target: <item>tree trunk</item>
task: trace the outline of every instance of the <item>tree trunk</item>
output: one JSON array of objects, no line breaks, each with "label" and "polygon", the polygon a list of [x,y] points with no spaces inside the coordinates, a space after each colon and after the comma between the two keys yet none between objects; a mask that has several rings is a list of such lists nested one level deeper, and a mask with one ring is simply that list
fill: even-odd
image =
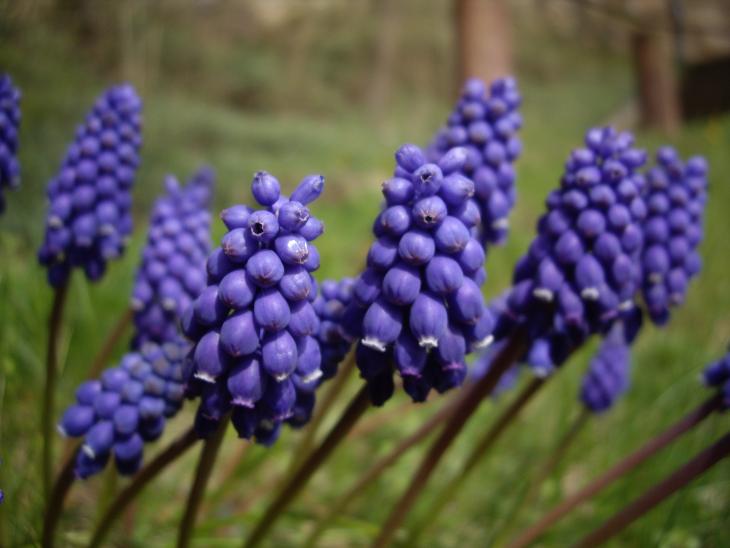
[{"label": "tree trunk", "polygon": [[671,35],[663,33],[648,33],[637,31],[632,38],[632,46],[638,91],[641,119],[643,125],[650,128],[658,129],[668,134],[674,134],[679,130],[681,120],[678,87],[675,71]]},{"label": "tree trunk", "polygon": [[512,74],[513,68],[512,33],[511,16],[507,0],[456,0],[456,33],[458,44],[458,60],[460,82],[470,77],[478,77],[488,83],[495,78]]}]

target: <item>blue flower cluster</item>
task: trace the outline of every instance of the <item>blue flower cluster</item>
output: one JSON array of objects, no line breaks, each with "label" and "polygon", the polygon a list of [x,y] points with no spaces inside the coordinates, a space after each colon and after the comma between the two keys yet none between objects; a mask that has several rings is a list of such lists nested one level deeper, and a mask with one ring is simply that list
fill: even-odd
[{"label": "blue flower cluster", "polygon": [[321,353],[318,338],[320,320],[312,304],[317,295],[317,286],[311,273],[319,267],[319,253],[312,243],[323,231],[323,224],[311,215],[306,205],[315,200],[323,191],[324,179],[321,175],[312,175],[303,179],[288,199],[281,194],[279,181],[265,171],[255,174],[252,185],[253,198],[264,208],[255,211],[243,205],[224,210],[221,216],[229,231],[207,260],[208,285],[184,315],[183,328],[186,335],[195,342],[192,376],[188,393],[202,397],[195,424],[201,437],[208,435],[229,411],[234,425],[241,437],[269,445],[276,440],[282,423],[297,415],[296,420],[307,414],[307,407],[313,404],[313,392],[321,375]]},{"label": "blue flower cluster", "polygon": [[670,308],[683,302],[690,280],[700,272],[701,262],[697,248],[703,237],[703,220],[707,194],[707,162],[702,157],[692,157],[684,164],[676,151],[669,147],[663,147],[657,152],[657,165],[648,171],[646,201],[648,214],[644,224],[645,244],[642,255],[643,278],[642,291],[649,315],[656,324],[663,325],[669,320]]},{"label": "blue flower cluster", "polygon": [[318,337],[322,358],[321,368],[322,374],[321,380],[326,380],[334,377],[337,372],[338,366],[346,356],[352,346],[353,340],[348,334],[343,325],[345,321],[345,315],[348,306],[352,300],[355,282],[353,278],[346,277],[339,281],[325,280],[321,285],[321,291],[313,303],[315,310],[321,321]]},{"label": "blue flower cluster", "polygon": [[139,151],[141,144],[141,101],[130,84],[109,88],[97,101],[83,124],[77,128],[75,141],[69,148],[59,173],[48,185],[47,193],[49,202],[45,238],[38,255],[40,263],[48,268],[49,283],[56,288],[65,284],[73,267],[82,267],[90,280],[97,280],[103,275],[108,261],[121,255],[132,229],[131,202],[131,191],[139,161]]},{"label": "blue flower cluster", "polygon": [[471,79],[466,82],[460,98],[445,127],[438,132],[428,151],[430,160],[436,161],[453,147],[464,147],[468,155],[461,172],[473,180],[475,187],[474,201],[479,207],[481,218],[479,234],[483,243],[501,244],[506,238],[509,224],[508,218],[516,200],[514,163],[521,153],[522,145],[517,134],[522,125],[522,118],[518,110],[522,100],[514,78],[500,78],[491,83],[490,90],[480,79]]},{"label": "blue flower cluster", "polygon": [[703,374],[703,379],[706,385],[712,387],[719,389],[722,395],[722,405],[724,409],[730,408],[730,351],[723,358],[707,366]]},{"label": "blue flower cluster", "polygon": [[75,474],[81,478],[86,478],[99,472],[104,468],[112,454],[119,473],[130,476],[138,469],[142,461],[144,443],[158,439],[163,431],[166,419],[175,415],[183,404],[185,392],[184,385],[186,358],[190,348],[189,344],[181,338],[161,345],[150,343],[144,345],[139,352],[130,353],[124,356],[118,366],[110,368],[103,372],[100,379],[87,381],[80,385],[76,392],[76,403],[66,410],[58,427],[61,434],[70,437],[84,437],[84,442],[76,458]]},{"label": "blue flower cluster", "polygon": [[142,253],[141,263],[138,269],[131,300],[136,331],[132,346],[136,348],[149,341],[161,343],[178,337],[178,321],[182,314],[206,286],[205,262],[210,250],[210,214],[207,208],[211,198],[215,174],[208,168],[201,168],[184,188],[173,176],[165,180],[166,194],[155,202],[151,216],[147,244]]},{"label": "blue flower cluster", "polygon": [[610,128],[597,128],[586,132],[586,147],[574,150],[568,160],[560,188],[550,193],[546,202],[548,211],[540,219],[537,226],[538,233],[527,253],[515,266],[514,283],[508,302],[507,313],[516,321],[526,326],[534,342],[530,360],[545,360],[545,366],[559,364],[590,334],[605,332],[617,320],[627,320],[636,314],[634,299],[642,281],[639,263],[643,242],[642,222],[648,210],[641,195],[645,184],[644,177],[635,171],[645,162],[645,152],[632,148],[633,138],[629,133],[618,133]]},{"label": "blue flower cluster", "polygon": [[413,145],[404,145],[396,153],[397,166],[395,176],[382,184],[386,205],[377,218],[372,229],[377,240],[370,246],[366,269],[357,279],[345,324],[351,336],[359,339],[355,358],[361,374],[368,383],[372,404],[381,405],[390,398],[394,390],[393,368],[402,376],[404,388],[414,401],[424,401],[432,388],[442,392],[461,384],[466,376],[465,356],[475,348],[487,344],[491,339],[493,318],[484,305],[480,287],[486,279],[483,248],[474,235],[479,221],[479,211],[472,199],[475,184],[462,171],[466,155],[464,149],[454,148],[434,163],[428,163],[422,150]]},{"label": "blue flower cluster", "polygon": [[18,147],[18,135],[21,118],[20,103],[21,96],[19,91],[14,85],[9,75],[0,73],[0,214],[5,210],[5,199],[3,193],[6,189],[16,189],[20,183],[20,167],[17,159]]},{"label": "blue flower cluster", "polygon": [[580,394],[580,398],[586,408],[595,413],[601,413],[611,408],[619,397],[625,393],[629,386],[630,368],[630,348],[625,338],[622,324],[617,323],[611,329],[602,342],[596,354],[591,361],[589,368],[583,379]]}]

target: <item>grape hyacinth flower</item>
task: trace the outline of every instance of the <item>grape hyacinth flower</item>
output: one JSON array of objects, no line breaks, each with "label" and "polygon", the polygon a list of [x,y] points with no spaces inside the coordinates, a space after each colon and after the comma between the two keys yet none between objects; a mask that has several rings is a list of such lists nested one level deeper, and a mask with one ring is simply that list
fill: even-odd
[{"label": "grape hyacinth flower", "polygon": [[346,277],[339,281],[326,280],[321,283],[321,291],[313,303],[314,309],[320,319],[320,327],[318,335],[322,358],[321,368],[322,374],[321,380],[326,380],[335,376],[338,366],[346,356],[352,345],[353,340],[348,334],[343,325],[346,310],[352,299],[355,282],[354,278]]},{"label": "grape hyacinth flower", "polygon": [[139,151],[141,144],[141,102],[132,85],[121,85],[110,88],[96,102],[83,124],[78,127],[74,143],[69,147],[59,173],[48,185],[47,193],[49,202],[45,238],[38,255],[40,263],[48,268],[48,283],[57,288],[65,284],[73,267],[82,267],[88,279],[97,280],[103,275],[108,261],[121,255],[126,245],[126,240],[132,229],[131,202],[131,191],[139,161]]},{"label": "grape hyacinth flower", "polygon": [[706,367],[703,373],[703,381],[709,387],[717,388],[720,392],[722,397],[722,408],[726,410],[730,408],[730,351],[724,357]]},{"label": "grape hyacinth flower", "polygon": [[481,220],[479,234],[482,243],[501,244],[506,238],[509,225],[508,218],[516,200],[514,163],[521,153],[522,145],[517,134],[523,123],[519,110],[521,99],[515,79],[509,77],[494,80],[488,89],[484,82],[476,78],[467,80],[459,100],[445,127],[438,132],[428,151],[430,160],[435,161],[454,147],[464,147],[467,157],[461,172],[474,181],[475,191],[473,199],[478,208]]},{"label": "grape hyacinth flower", "polygon": [[605,337],[590,364],[589,369],[583,379],[580,394],[580,398],[585,407],[594,413],[604,412],[611,408],[619,397],[625,393],[629,386],[630,366],[630,348],[625,339],[622,325],[618,322]]},{"label": "grape hyacinth flower", "polygon": [[474,183],[461,172],[465,158],[464,149],[456,148],[442,156],[438,163],[428,163],[422,150],[414,145],[404,145],[396,153],[397,166],[394,177],[383,184],[386,206],[376,219],[373,229],[376,239],[369,249],[366,269],[358,278],[353,290],[353,299],[343,322],[350,335],[359,339],[356,352],[357,365],[370,390],[371,403],[381,405],[390,398],[394,390],[393,375],[394,369],[402,376],[404,388],[414,401],[424,401],[433,387],[440,393],[461,384],[466,376],[465,356],[473,350],[490,343],[493,320],[484,303],[480,287],[486,278],[483,248],[471,233],[479,218],[466,213],[474,190]]},{"label": "grape hyacinth flower", "polygon": [[160,437],[164,429],[166,419],[175,415],[183,404],[185,392],[184,387],[185,370],[188,366],[184,362],[191,346],[183,338],[161,344],[147,343],[139,351],[126,354],[117,366],[104,371],[100,379],[87,381],[81,384],[76,392],[76,402],[66,410],[58,426],[59,432],[66,437],[84,437],[84,442],[76,458],[75,472],[78,478],[86,478],[103,470],[112,454],[120,474],[130,475],[137,471],[142,461],[144,443],[154,441]]},{"label": "grape hyacinth flower", "polygon": [[14,85],[9,75],[0,73],[0,214],[5,210],[5,199],[3,193],[6,189],[16,189],[20,183],[20,167],[17,159],[18,147],[18,135],[21,118],[20,103],[21,94]]},{"label": "grape hyacinth flower", "polygon": [[179,319],[192,301],[206,288],[206,259],[210,251],[210,214],[207,208],[210,202],[215,174],[208,168],[201,168],[185,187],[181,187],[176,179],[171,176],[165,179],[166,194],[155,202],[151,216],[147,244],[142,253],[141,263],[138,269],[131,300],[136,330],[132,345],[135,349],[149,341],[160,343],[177,338]]},{"label": "grape hyacinth flower", "polygon": [[268,446],[278,438],[282,422],[289,421],[298,426],[314,404],[314,391],[322,375],[320,346],[317,337],[320,327],[320,320],[312,304],[317,295],[317,287],[311,273],[319,267],[319,254],[312,242],[323,232],[322,222],[311,216],[307,206],[321,194],[325,179],[320,175],[306,176],[289,197],[281,195],[279,181],[267,172],[258,172],[253,179],[252,188],[253,197],[263,208],[258,210],[238,205],[223,211],[221,217],[229,231],[207,260],[208,285],[184,315],[183,324],[184,333],[194,342],[192,377],[189,382],[188,393],[202,397],[195,425],[200,436],[206,437],[229,412],[239,436]]},{"label": "grape hyacinth flower", "polygon": [[643,176],[635,170],[645,162],[645,153],[632,147],[634,138],[628,133],[619,133],[610,128],[598,128],[587,131],[585,141],[586,147],[574,150],[568,159],[560,188],[550,193],[546,201],[547,209],[537,224],[538,235],[533,241],[527,254],[517,263],[514,273],[514,282],[508,302],[508,315],[526,327],[532,341],[544,339],[543,349],[532,347],[555,364],[560,364],[588,335],[607,331],[614,322],[635,314],[635,295],[641,284],[639,261],[643,243],[642,223],[647,210],[642,194],[645,183]]},{"label": "grape hyacinth flower", "polygon": [[644,223],[645,243],[642,256],[643,279],[642,290],[649,316],[656,325],[663,325],[669,320],[670,308],[683,303],[689,282],[700,272],[701,262],[697,249],[703,237],[703,220],[707,194],[707,163],[705,159],[697,156],[683,162],[675,150],[669,147],[662,147],[657,153],[657,165],[647,172],[647,192],[645,198],[648,214]]}]

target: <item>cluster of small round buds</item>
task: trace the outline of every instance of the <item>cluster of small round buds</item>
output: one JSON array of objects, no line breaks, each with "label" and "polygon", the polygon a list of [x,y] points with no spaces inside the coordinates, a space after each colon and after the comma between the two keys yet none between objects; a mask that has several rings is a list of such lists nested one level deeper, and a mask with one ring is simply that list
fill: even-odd
[{"label": "cluster of small round buds", "polygon": [[508,218],[516,200],[514,163],[521,153],[522,146],[518,133],[522,125],[522,119],[519,110],[521,99],[515,79],[507,77],[494,80],[488,88],[480,79],[471,79],[466,82],[459,100],[445,127],[438,132],[428,151],[430,160],[437,160],[454,147],[463,147],[467,154],[461,172],[473,180],[475,188],[473,200],[480,214],[479,236],[482,242],[498,244],[505,240],[509,225]]},{"label": "cluster of small round buds", "polygon": [[155,202],[151,216],[147,244],[143,251],[131,299],[136,331],[132,346],[136,348],[148,341],[159,343],[177,338],[179,320],[182,314],[206,286],[206,259],[210,251],[210,214],[208,208],[214,182],[214,173],[208,168],[201,168],[185,186],[181,187],[176,179],[170,176],[165,181],[166,194]]},{"label": "cluster of small round buds", "polygon": [[645,182],[643,176],[635,171],[645,162],[645,152],[632,148],[633,138],[629,133],[618,133],[609,127],[588,130],[585,141],[587,147],[577,149],[569,156],[560,188],[550,193],[546,201],[547,209],[537,224],[538,233],[525,256],[517,263],[514,273],[514,284],[508,300],[508,311],[514,317],[525,323],[533,339],[551,331],[561,337],[568,334],[578,339],[606,329],[627,310],[634,306],[634,299],[641,282],[639,260],[643,242],[642,222],[648,210],[642,197]]},{"label": "cluster of small round buds", "polygon": [[338,366],[344,359],[352,346],[353,340],[348,334],[343,324],[347,308],[353,297],[355,279],[347,277],[339,281],[331,280],[324,280],[320,286],[321,291],[313,303],[316,312],[320,319],[320,327],[318,335],[322,358],[321,368],[322,374],[321,380],[326,380],[334,377],[337,372]]},{"label": "cluster of small round buds", "polygon": [[605,337],[592,360],[582,382],[580,393],[580,399],[587,409],[595,413],[600,413],[609,410],[629,387],[630,367],[630,348],[625,338],[623,324],[617,323]]},{"label": "cluster of small round buds", "polygon": [[0,214],[5,210],[5,200],[4,193],[6,189],[16,189],[20,183],[20,168],[17,157],[18,149],[18,135],[21,118],[20,103],[21,94],[14,85],[9,75],[0,73]]},{"label": "cluster of small round buds", "polygon": [[161,344],[147,343],[139,351],[125,355],[117,366],[105,370],[99,379],[83,382],[76,391],[76,403],[67,408],[58,426],[59,433],[68,437],[84,437],[84,441],[76,458],[75,472],[78,477],[85,478],[100,472],[112,455],[120,474],[131,475],[138,469],[142,461],[144,443],[158,439],[163,432],[166,419],[175,415],[182,406],[185,395],[184,377],[187,366],[185,362],[191,345],[186,341],[179,339]]},{"label": "cluster of small round buds", "polygon": [[121,255],[126,245],[126,240],[132,230],[131,191],[139,161],[139,151],[141,144],[141,101],[130,84],[111,87],[96,102],[83,124],[77,128],[75,140],[68,150],[59,173],[48,185],[47,194],[49,201],[44,242],[38,253],[40,263],[48,268],[48,282],[56,288],[65,284],[73,267],[82,267],[90,280],[97,280],[103,275],[108,261]]},{"label": "cluster of small round buds", "polygon": [[722,399],[722,406],[724,410],[730,408],[730,351],[722,358],[712,363],[706,367],[703,373],[703,380],[706,385],[710,387],[716,388],[720,391]]},{"label": "cluster of small round buds", "polygon": [[656,153],[657,164],[646,173],[647,186],[645,199],[648,211],[643,227],[645,243],[641,258],[643,273],[642,291],[649,315],[654,323],[662,325],[668,321],[671,307],[681,304],[684,300],[689,281],[700,272],[701,262],[697,249],[703,237],[703,220],[707,194],[707,163],[703,157],[693,157],[684,163],[675,150],[669,147],[663,147]]},{"label": "cluster of small round buds", "polygon": [[346,310],[343,325],[351,336],[359,339],[356,358],[361,374],[369,384],[372,404],[381,405],[393,395],[393,369],[402,376],[404,388],[414,401],[424,401],[432,388],[442,392],[462,383],[466,374],[465,356],[474,349],[490,343],[493,318],[485,307],[480,287],[486,279],[483,248],[473,234],[479,215],[469,212],[475,184],[461,172],[466,156],[464,149],[456,148],[443,155],[436,163],[430,163],[421,149],[413,145],[404,145],[396,153],[395,176],[382,184],[386,204],[374,223],[373,232],[376,238],[368,253],[367,267],[354,284],[352,302]]},{"label": "cluster of small round buds", "polygon": [[314,403],[314,391],[322,375],[320,346],[317,338],[321,322],[313,305],[317,295],[317,285],[311,273],[319,267],[319,255],[312,242],[324,231],[322,223],[310,215],[307,205],[318,197],[323,190],[324,178],[320,175],[306,176],[288,198],[282,195],[278,180],[267,172],[255,173],[252,185],[253,198],[263,207],[257,210],[238,205],[223,211],[221,217],[228,230],[207,261],[207,286],[183,315],[183,331],[195,342],[192,377],[188,387],[189,395],[199,395],[201,399],[196,425],[200,436],[206,436],[226,414],[231,413],[232,421],[240,436],[247,439],[253,437],[260,443],[269,444],[276,440],[282,422],[298,425],[307,419]]}]

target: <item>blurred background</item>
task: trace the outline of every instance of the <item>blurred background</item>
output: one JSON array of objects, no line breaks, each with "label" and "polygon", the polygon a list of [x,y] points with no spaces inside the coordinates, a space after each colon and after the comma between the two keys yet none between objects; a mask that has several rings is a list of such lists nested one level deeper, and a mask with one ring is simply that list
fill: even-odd
[{"label": "blurred background", "polygon": [[[355,274],[369,245],[371,224],[379,205],[379,185],[393,169],[393,151],[405,141],[426,145],[448,116],[465,76],[517,76],[524,99],[523,157],[517,162],[519,199],[507,245],[489,250],[487,296],[495,295],[508,285],[512,266],[528,245],[546,193],[558,182],[568,151],[581,143],[586,128],[607,123],[636,131],[639,144],[651,150],[664,143],[675,145],[682,155],[706,154],[712,169],[703,272],[690,289],[688,300],[663,332],[649,326],[635,347],[633,388],[616,409],[584,430],[559,472],[545,484],[537,503],[512,524],[509,516],[525,486],[526,470],[535,465],[578,413],[577,388],[594,345],[579,353],[544,391],[440,516],[434,516],[424,546],[483,546],[528,523],[562,497],[706,397],[696,378],[706,362],[723,354],[730,337],[730,255],[727,248],[730,163],[730,4],[725,0],[167,0],[0,0],[0,72],[8,71],[22,91],[21,189],[7,196],[8,209],[0,221],[0,477],[6,500],[0,507],[0,546],[24,546],[38,543],[41,504],[37,407],[42,385],[46,317],[52,296],[34,254],[42,238],[46,183],[58,168],[76,125],[105,86],[123,80],[134,84],[145,102],[142,164],[134,190],[136,230],[131,246],[98,285],[74,276],[63,343],[59,412],[67,405],[107,332],[125,309],[150,207],[168,172],[186,180],[200,163],[212,165],[218,176],[214,210],[249,200],[248,185],[255,170],[269,170],[290,190],[306,173],[321,172],[328,178],[325,195],[313,208],[328,230],[318,243],[322,258],[321,279]],[[244,442],[227,438],[221,461],[233,466],[236,481],[222,485],[215,477],[195,536],[201,546],[236,545],[261,512],[301,433],[287,431],[275,448],[241,450]],[[297,545],[320,513],[378,456],[432,413],[439,401],[404,412],[402,395],[370,418],[381,422],[341,449],[277,527],[271,545]],[[626,531],[616,546],[723,546],[730,523],[730,466],[723,463]],[[727,416],[711,420],[639,472],[560,524],[544,540],[546,546],[565,546],[727,429]],[[124,546],[164,546],[172,544],[195,457],[192,451],[150,488],[113,541]],[[366,545],[409,478],[418,455],[415,451],[382,477],[322,539],[322,546]],[[82,545],[99,509],[119,485],[102,476],[73,491],[64,527],[68,546]],[[447,458],[424,502],[458,470],[471,442],[505,403],[506,397],[483,407]],[[190,422],[190,409],[172,421],[163,443]],[[415,509],[413,520],[423,520],[423,503]],[[223,223],[215,223],[214,240],[220,239]]]}]

